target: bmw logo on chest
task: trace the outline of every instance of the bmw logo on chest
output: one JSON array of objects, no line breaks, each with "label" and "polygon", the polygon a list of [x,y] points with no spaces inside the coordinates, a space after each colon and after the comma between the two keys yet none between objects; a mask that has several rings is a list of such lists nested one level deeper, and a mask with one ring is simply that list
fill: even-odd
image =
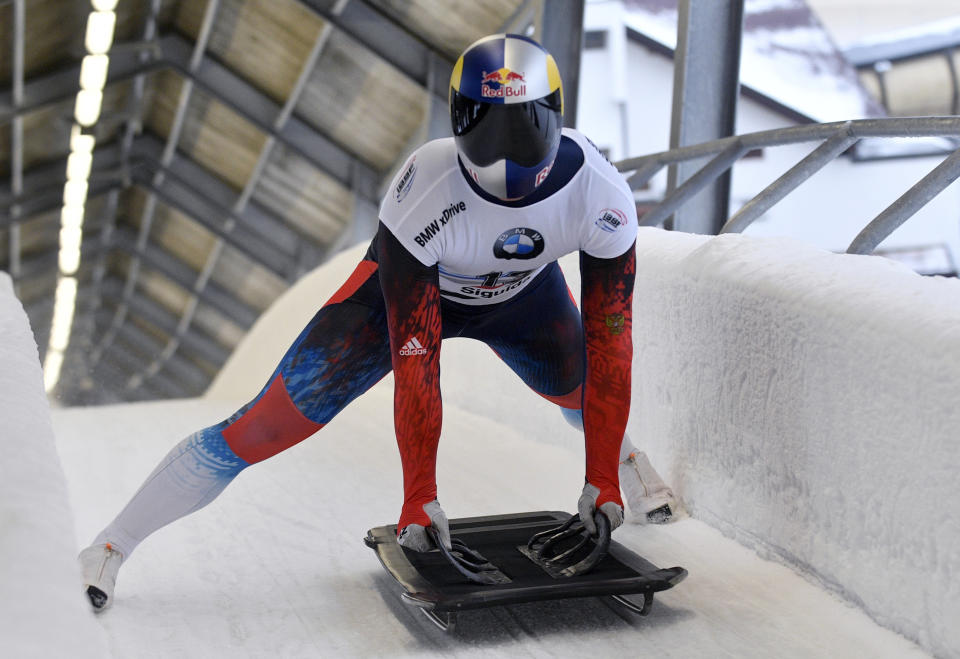
[{"label": "bmw logo on chest", "polygon": [[500,234],[493,248],[494,257],[504,259],[534,259],[544,251],[545,244],[542,235],[538,232],[528,228],[519,227],[511,229]]}]

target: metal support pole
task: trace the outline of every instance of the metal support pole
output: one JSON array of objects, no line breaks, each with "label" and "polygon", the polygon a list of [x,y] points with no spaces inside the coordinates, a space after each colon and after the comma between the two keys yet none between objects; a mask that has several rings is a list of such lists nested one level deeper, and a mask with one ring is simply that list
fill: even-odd
[{"label": "metal support pole", "polygon": [[708,163],[698,170],[681,185],[667,195],[659,205],[644,215],[640,220],[641,226],[656,226],[685,204],[695,203],[701,191],[715,185],[717,180],[724,176],[729,176],[729,170],[732,165],[747,149],[738,142],[734,142],[716,156]]},{"label": "metal support pole", "polygon": [[[643,225],[654,225],[697,194],[701,188],[711,183],[742,154],[752,149],[827,140],[754,198],[724,227],[724,231],[742,231],[758,216],[821,168],[825,163],[838,156],[858,140],[868,138],[917,137],[954,137],[960,133],[960,116],[857,120],[796,126],[730,137],[616,162],[619,171],[629,174],[628,180],[634,189],[664,165],[701,160],[715,156],[694,175],[640,219]],[[960,175],[960,149],[932,171],[872,222],[849,250],[867,254],[884,238]]]},{"label": "metal support pole", "polygon": [[[744,0],[679,0],[678,35],[674,67],[674,94],[670,144],[671,149],[734,135],[736,107],[739,88],[739,70],[744,4]],[[666,226],[677,230],[716,235],[725,222],[729,206],[730,174],[726,173],[680,210]],[[682,185],[698,168],[695,163],[681,164],[670,167],[668,178],[668,193]]]},{"label": "metal support pole", "polygon": [[960,149],[947,158],[883,211],[861,231],[848,248],[846,253],[855,254],[870,254],[889,235],[922,207],[960,176]]},{"label": "metal support pole", "polygon": [[723,226],[720,233],[738,233],[742,231],[803,182],[854,144],[859,139],[850,135],[848,128],[827,140],[747,203]]},{"label": "metal support pole", "polygon": [[655,161],[648,162],[628,176],[627,181],[632,189],[640,189],[664,167],[663,163]]},{"label": "metal support pole", "polygon": [[[13,108],[18,109],[23,102],[24,70],[25,8],[25,0],[15,0],[13,8],[12,71],[12,92]],[[11,157],[10,170],[12,195],[15,199],[22,193],[23,183],[23,121],[21,115],[16,115],[11,123]],[[16,292],[21,268],[21,248],[19,219],[21,214],[20,205],[16,204],[11,209],[12,220],[9,231],[8,250],[9,248],[8,269],[13,280]]]},{"label": "metal support pole", "polygon": [[538,40],[553,56],[557,64],[563,82],[564,100],[564,126],[572,127],[576,126],[580,63],[583,35],[584,0],[554,0],[544,5],[540,23],[541,29]]},{"label": "metal support pole", "polygon": [[954,60],[955,48],[948,48],[943,52],[951,78],[951,114],[960,114],[960,74]]}]

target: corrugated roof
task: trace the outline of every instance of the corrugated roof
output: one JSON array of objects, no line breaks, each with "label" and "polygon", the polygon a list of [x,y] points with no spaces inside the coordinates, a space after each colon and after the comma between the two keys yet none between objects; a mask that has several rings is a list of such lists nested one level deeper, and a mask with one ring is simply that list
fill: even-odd
[{"label": "corrugated roof", "polygon": [[[97,143],[87,201],[77,309],[59,393],[65,403],[110,401],[198,394],[256,319],[299,275],[319,264],[344,243],[358,214],[375,212],[377,190],[424,124],[432,94],[444,95],[451,60],[465,45],[498,28],[521,7],[521,0],[458,0],[438,12],[434,2],[371,0],[148,0],[118,3],[116,29],[100,121],[93,130]],[[0,269],[17,270],[16,285],[36,333],[41,356],[46,349],[57,277],[59,214],[89,5],[67,0],[31,0],[24,2],[24,99],[16,108],[13,97],[14,69],[0,60]],[[11,53],[15,45],[14,2],[0,3],[0,53]],[[23,193],[13,198],[13,124],[22,126]]]}]

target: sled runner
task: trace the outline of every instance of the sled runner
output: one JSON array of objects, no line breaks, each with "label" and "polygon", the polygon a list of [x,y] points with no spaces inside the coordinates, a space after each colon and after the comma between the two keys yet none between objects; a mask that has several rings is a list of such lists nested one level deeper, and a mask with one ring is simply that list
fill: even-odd
[{"label": "sled runner", "polygon": [[[556,511],[533,512],[454,519],[449,522],[453,548],[445,551],[416,552],[405,549],[396,543],[396,525],[381,526],[368,531],[365,543],[374,550],[384,567],[404,588],[401,598],[407,604],[418,607],[438,626],[446,631],[452,628],[458,611],[492,606],[577,597],[608,596],[635,613],[646,616],[652,605],[654,593],[671,588],[686,577],[687,571],[680,567],[660,569],[620,544],[601,533],[599,541],[579,532],[577,522],[570,514]],[[627,599],[627,595],[643,595],[643,604],[637,604]]]}]

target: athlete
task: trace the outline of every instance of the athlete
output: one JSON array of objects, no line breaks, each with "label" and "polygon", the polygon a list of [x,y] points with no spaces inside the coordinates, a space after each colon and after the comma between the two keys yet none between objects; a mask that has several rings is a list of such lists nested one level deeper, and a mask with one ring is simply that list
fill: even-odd
[{"label": "athlete", "polygon": [[[429,142],[414,152],[396,176],[381,205],[378,232],[356,270],[300,333],[259,395],[226,420],[188,436],[161,462],[123,510],[80,555],[87,595],[96,610],[110,606],[120,565],[149,533],[211,502],[239,472],[311,436],[392,369],[395,375],[394,426],[402,464],[404,498],[398,524],[398,543],[422,552],[435,547],[426,530],[432,526],[445,546],[451,546],[447,518],[438,501],[435,470],[441,423],[439,359],[442,338],[465,337],[483,341],[538,394],[558,405],[570,422],[584,430],[586,450],[585,483],[577,507],[587,531],[595,532],[593,513],[599,509],[616,529],[623,521],[620,477],[634,513],[644,521],[664,521],[672,513],[673,494],[624,434],[630,405],[632,344],[631,315],[637,220],[632,194],[621,175],[582,134],[562,127],[563,97],[560,75],[553,59],[535,40],[501,33],[478,40],[456,62],[451,79],[450,108],[454,137]],[[579,251],[582,280],[582,311],[573,301],[556,259]]]}]

